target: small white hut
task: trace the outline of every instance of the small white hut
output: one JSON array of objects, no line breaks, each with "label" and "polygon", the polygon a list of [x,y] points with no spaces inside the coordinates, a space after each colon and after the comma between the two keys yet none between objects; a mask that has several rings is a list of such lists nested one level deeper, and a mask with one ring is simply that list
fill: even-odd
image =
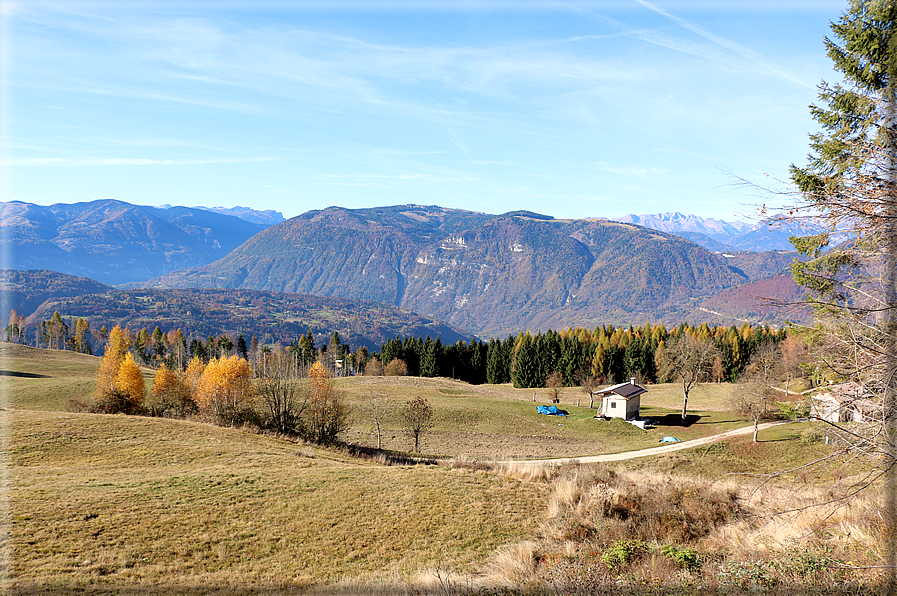
[{"label": "small white hut", "polygon": [[624,420],[634,420],[639,418],[640,396],[648,391],[635,383],[635,378],[631,378],[629,382],[619,384],[593,392],[593,395],[601,398],[601,406],[598,413],[606,417],[620,418]]}]

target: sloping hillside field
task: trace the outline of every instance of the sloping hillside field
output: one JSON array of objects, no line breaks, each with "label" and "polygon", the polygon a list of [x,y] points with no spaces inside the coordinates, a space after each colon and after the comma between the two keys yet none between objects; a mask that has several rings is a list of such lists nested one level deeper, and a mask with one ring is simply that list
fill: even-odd
[{"label": "sloping hillside field", "polygon": [[[732,385],[711,385],[693,394],[689,425],[673,425],[679,400],[675,385],[651,386],[643,402],[646,414],[664,422],[648,432],[619,421],[599,422],[572,389],[561,398],[568,418],[538,416],[530,391],[502,385],[470,386],[453,380],[404,377],[339,378],[336,385],[356,412],[346,441],[369,448],[376,444],[363,408],[372,395],[390,398],[397,407],[418,394],[432,403],[436,425],[421,441],[424,454],[456,456],[440,462],[385,466],[342,449],[321,449],[281,438],[189,420],[66,412],[69,396],[86,396],[98,358],[68,353],[1,345],[0,355],[3,407],[0,411],[0,438],[6,448],[4,492],[9,538],[0,544],[0,552],[10,564],[0,581],[3,593],[28,595],[97,594],[264,594],[630,594],[735,593],[762,588],[768,594],[797,594],[805,587],[827,594],[866,594],[875,589],[875,564],[882,531],[874,490],[825,510],[807,506],[826,501],[864,477],[853,455],[830,448],[810,422],[789,423],[762,430],[758,444],[743,436],[669,454],[609,464],[550,466],[493,461],[513,457],[565,457],[645,449],[669,433],[685,441],[747,425],[726,410]],[[411,444],[394,419],[386,424],[383,447],[396,453]],[[774,481],[756,474],[801,468],[801,474]],[[837,456],[825,468],[803,466],[822,454]]]},{"label": "sloping hillside field", "polygon": [[530,535],[544,507],[540,500],[544,486],[483,474],[434,466],[384,467],[338,457],[281,440],[197,423],[134,417],[16,411],[12,416],[12,531],[15,587],[27,593],[40,586],[66,593],[93,585],[140,587],[151,593],[170,593],[201,586],[206,590],[261,584],[285,589],[363,577],[366,584],[403,584],[425,568],[467,568],[485,560],[498,547]]}]

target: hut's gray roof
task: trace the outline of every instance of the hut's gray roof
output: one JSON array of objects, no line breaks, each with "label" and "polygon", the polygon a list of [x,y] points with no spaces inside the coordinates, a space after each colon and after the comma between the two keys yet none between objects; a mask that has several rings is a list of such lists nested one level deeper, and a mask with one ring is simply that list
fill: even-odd
[{"label": "hut's gray roof", "polygon": [[593,392],[596,395],[606,395],[612,393],[619,395],[627,400],[645,393],[647,390],[637,385],[630,382],[625,382]]}]

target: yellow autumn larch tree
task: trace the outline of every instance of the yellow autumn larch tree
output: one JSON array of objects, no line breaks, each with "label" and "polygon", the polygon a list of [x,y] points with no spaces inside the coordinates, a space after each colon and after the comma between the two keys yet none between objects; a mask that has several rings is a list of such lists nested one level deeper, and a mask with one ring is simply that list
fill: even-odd
[{"label": "yellow autumn larch tree", "polygon": [[113,413],[127,410],[129,404],[119,386],[118,381],[121,366],[127,355],[131,340],[129,330],[117,325],[110,331],[102,361],[96,375],[95,403],[95,409],[99,411]]},{"label": "yellow autumn larch tree", "polygon": [[172,412],[182,416],[192,411],[195,407],[191,391],[187,386],[185,376],[179,372],[173,372],[163,365],[157,373],[153,384],[152,393],[155,400],[154,406],[160,415]]},{"label": "yellow autumn larch tree", "polygon": [[194,398],[198,407],[203,414],[213,416],[219,423],[231,425],[237,422],[244,411],[252,406],[253,396],[253,388],[251,383],[252,371],[247,361],[236,355],[226,358],[216,358],[211,360],[203,372],[198,382]]},{"label": "yellow autumn larch tree", "polygon": [[115,383],[116,389],[120,394],[124,402],[126,412],[133,413],[138,411],[142,407],[146,391],[144,378],[131,353],[127,353],[124,358],[119,368]]}]

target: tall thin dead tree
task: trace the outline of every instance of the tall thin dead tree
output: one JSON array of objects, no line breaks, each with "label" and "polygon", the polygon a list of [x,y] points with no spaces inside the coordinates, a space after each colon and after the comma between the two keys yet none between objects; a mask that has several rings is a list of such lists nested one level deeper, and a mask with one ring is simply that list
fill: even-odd
[{"label": "tall thin dead tree", "polygon": [[382,432],[385,424],[392,414],[394,406],[391,400],[383,394],[373,389],[368,395],[363,409],[376,433],[378,450],[382,448]]}]

